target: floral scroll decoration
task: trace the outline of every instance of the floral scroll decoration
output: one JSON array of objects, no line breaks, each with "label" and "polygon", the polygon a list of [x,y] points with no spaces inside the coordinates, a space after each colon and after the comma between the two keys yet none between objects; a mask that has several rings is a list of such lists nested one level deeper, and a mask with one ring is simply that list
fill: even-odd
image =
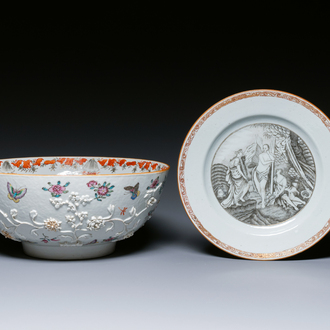
[{"label": "floral scroll decoration", "polygon": [[54,185],[49,182],[47,184],[51,186],[48,188],[43,187],[42,189],[45,191],[49,191],[50,192],[52,197],[59,197],[63,194],[69,193],[67,192],[69,191],[65,188],[71,183],[69,182],[68,182],[62,186],[60,181],[58,181],[56,185],[55,183]]},{"label": "floral scroll decoration", "polygon": [[[156,188],[147,190],[144,196],[145,203],[139,211],[134,206],[128,211],[128,215],[122,217],[126,212],[127,208],[119,209],[121,211],[119,216],[115,216],[116,205],[110,204],[107,208],[109,214],[106,216],[100,216],[90,215],[88,211],[78,210],[97,199],[86,195],[80,195],[76,192],[71,192],[66,200],[59,198],[50,198],[51,203],[56,210],[66,206],[68,214],[64,216],[63,222],[51,217],[41,221],[37,220],[38,214],[36,210],[29,211],[30,222],[18,219],[18,209],[10,209],[10,215],[0,210],[0,231],[5,237],[18,241],[38,242],[50,245],[56,244],[60,246],[79,246],[107,242],[113,242],[124,239],[129,237],[149,219],[158,202],[154,195],[162,185],[161,182]],[[101,193],[106,190],[110,191],[114,187],[106,183],[101,185],[94,182],[90,183],[90,188],[101,189]]]},{"label": "floral scroll decoration", "polygon": [[113,189],[115,186],[110,184],[110,183],[105,182],[102,184],[101,184],[94,180],[92,180],[87,183],[87,185],[88,187],[95,192],[95,199],[99,201],[101,201],[106,198],[110,196],[113,191]]}]

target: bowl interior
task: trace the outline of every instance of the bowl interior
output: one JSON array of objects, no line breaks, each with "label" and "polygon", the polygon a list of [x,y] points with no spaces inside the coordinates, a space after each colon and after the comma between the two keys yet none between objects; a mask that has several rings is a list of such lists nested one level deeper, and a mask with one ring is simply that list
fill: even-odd
[{"label": "bowl interior", "polygon": [[127,174],[166,171],[170,167],[164,163],[140,159],[122,158],[92,157],[40,157],[18,158],[4,159],[0,160],[0,174],[19,174],[50,175],[94,175]]}]

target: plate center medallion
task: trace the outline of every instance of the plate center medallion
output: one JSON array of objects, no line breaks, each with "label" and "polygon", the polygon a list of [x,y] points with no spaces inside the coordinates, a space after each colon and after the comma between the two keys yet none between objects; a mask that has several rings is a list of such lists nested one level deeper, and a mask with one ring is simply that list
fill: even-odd
[{"label": "plate center medallion", "polygon": [[296,133],[282,126],[275,124],[261,123],[246,126],[230,134],[219,146],[214,156],[211,171],[211,180],[214,193],[221,206],[236,219],[247,224],[258,226],[270,226],[288,220],[302,210],[308,203],[313,193],[316,177],[316,170],[313,156],[307,145]]}]

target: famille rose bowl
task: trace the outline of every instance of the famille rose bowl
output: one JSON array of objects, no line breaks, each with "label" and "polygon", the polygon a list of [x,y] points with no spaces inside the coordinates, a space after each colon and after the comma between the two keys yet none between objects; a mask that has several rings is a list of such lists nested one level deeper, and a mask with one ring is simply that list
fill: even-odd
[{"label": "famille rose bowl", "polygon": [[103,256],[113,252],[117,241],[130,237],[137,230],[149,219],[159,202],[168,173],[170,167],[163,163],[137,159],[94,157],[41,157],[37,158],[4,159],[0,161],[0,231],[5,237],[21,242],[25,253],[35,257],[50,259],[85,259]]}]

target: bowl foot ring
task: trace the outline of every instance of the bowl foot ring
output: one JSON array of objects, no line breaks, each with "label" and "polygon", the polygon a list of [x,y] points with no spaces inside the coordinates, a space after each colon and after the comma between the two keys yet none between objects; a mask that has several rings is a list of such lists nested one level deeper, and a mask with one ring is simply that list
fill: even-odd
[{"label": "bowl foot ring", "polygon": [[24,253],[28,255],[33,257],[45,259],[64,260],[71,260],[88,259],[101,257],[105,256],[114,252],[115,248],[116,242],[111,242],[100,244],[93,245],[75,246],[49,246],[37,244],[26,242],[22,242],[23,248]]}]

